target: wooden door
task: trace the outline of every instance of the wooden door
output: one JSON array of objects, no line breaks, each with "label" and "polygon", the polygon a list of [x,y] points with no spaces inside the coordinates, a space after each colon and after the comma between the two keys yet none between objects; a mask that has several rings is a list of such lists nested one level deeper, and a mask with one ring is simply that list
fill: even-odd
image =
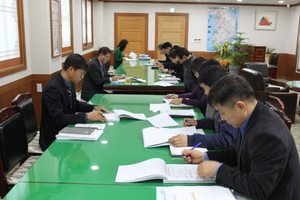
[{"label": "wooden door", "polygon": [[148,14],[132,13],[115,13],[114,17],[115,17],[115,37],[114,43],[115,49],[121,39],[127,39],[129,43],[127,47],[123,53],[127,56],[131,51],[137,54],[146,53],[147,53],[148,49]]},{"label": "wooden door", "polygon": [[[161,43],[168,42],[172,43],[172,45],[176,45],[181,46],[187,48],[188,40],[188,20],[189,14],[187,13],[156,13],[156,43],[155,48]],[[159,53],[157,49],[155,49],[156,55],[156,58],[161,59],[165,59],[165,56],[160,54]]]}]

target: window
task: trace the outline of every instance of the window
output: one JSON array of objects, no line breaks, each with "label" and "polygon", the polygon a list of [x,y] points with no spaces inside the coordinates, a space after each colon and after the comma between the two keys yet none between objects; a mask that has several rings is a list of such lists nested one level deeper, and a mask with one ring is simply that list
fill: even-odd
[{"label": "window", "polygon": [[0,77],[15,73],[22,70],[26,69],[25,44],[24,30],[23,15],[23,11],[22,0],[0,0]]},{"label": "window", "polygon": [[92,16],[93,14],[92,9],[93,4],[92,0],[82,0],[82,28],[83,32],[82,37],[83,35],[83,42],[82,47],[83,45],[83,50],[88,49],[93,47],[93,26]]},{"label": "window", "polygon": [[62,56],[66,56],[72,53],[73,53],[73,36],[72,32],[73,28],[72,23],[72,0],[61,0],[61,14],[62,32]]}]

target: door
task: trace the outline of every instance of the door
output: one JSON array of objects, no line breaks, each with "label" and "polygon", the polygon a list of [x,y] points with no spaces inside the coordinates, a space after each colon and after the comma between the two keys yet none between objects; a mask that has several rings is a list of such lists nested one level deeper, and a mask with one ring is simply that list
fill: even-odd
[{"label": "door", "polygon": [[115,16],[115,39],[114,43],[115,49],[119,42],[119,41],[123,39],[127,39],[129,43],[123,53],[123,54],[128,55],[131,51],[137,54],[146,53],[148,50],[148,14],[132,13],[115,13],[114,18]]},{"label": "door", "polygon": [[[156,42],[155,49],[160,43],[169,42],[173,44],[171,45],[175,45],[182,46],[186,48],[187,48],[188,40],[188,20],[189,14],[187,13],[156,13]],[[164,55],[159,54],[158,50],[156,49],[155,51],[158,59],[165,59]]]}]

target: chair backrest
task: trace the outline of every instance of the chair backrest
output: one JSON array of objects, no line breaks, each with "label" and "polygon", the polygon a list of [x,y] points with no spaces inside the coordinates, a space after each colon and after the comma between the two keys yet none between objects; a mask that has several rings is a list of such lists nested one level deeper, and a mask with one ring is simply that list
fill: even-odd
[{"label": "chair backrest", "polygon": [[241,72],[241,75],[249,82],[255,93],[258,91],[263,91],[265,90],[265,86],[263,80],[262,74],[259,72],[255,70],[248,68],[243,68]]},{"label": "chair backrest", "polygon": [[284,111],[280,110],[277,109],[274,105],[269,102],[266,101],[265,104],[277,114],[279,115],[279,116],[284,122],[290,131],[291,128],[292,122],[292,121],[285,113]]},{"label": "chair backrest", "polygon": [[277,97],[270,95],[268,97],[267,103],[268,102],[277,109],[280,110],[285,111],[285,106],[283,102]]},{"label": "chair backrest", "polygon": [[21,113],[18,110],[17,105],[12,107],[8,107],[4,108],[0,111],[0,149],[4,167],[4,171],[10,171],[17,163],[22,162],[28,157],[28,147],[23,118]]},{"label": "chair backrest", "polygon": [[244,63],[244,67],[247,68],[248,68],[261,72],[263,77],[264,83],[267,84],[270,82],[268,70],[268,65],[266,63],[258,62],[251,62],[247,63]]},{"label": "chair backrest", "polygon": [[269,62],[270,60],[269,64],[271,65],[273,65],[277,66],[278,64],[278,60],[279,54],[275,53],[272,53],[270,56]]},{"label": "chair backrest", "polygon": [[31,96],[31,93],[23,93],[17,95],[14,100],[13,99],[11,103],[12,107],[14,105],[18,106],[19,109],[23,116],[25,127],[27,138],[27,140],[28,142],[32,140],[37,133],[38,128],[37,123],[34,106]]}]

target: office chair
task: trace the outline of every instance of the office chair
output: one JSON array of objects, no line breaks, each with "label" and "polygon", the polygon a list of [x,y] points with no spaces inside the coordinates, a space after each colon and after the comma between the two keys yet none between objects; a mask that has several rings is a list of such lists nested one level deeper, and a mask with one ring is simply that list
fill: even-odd
[{"label": "office chair", "polygon": [[249,82],[255,93],[257,99],[261,101],[262,102],[268,101],[270,95],[277,97],[282,101],[285,106],[285,110],[284,111],[289,118],[294,122],[295,120],[296,109],[297,103],[297,99],[298,93],[281,92],[280,93],[278,88],[270,87],[265,87],[263,80],[262,74],[259,72],[255,70],[248,68],[243,68],[241,72],[241,75]]},{"label": "office chair", "polygon": [[269,58],[269,64],[272,65],[278,66],[276,65],[278,65],[278,61],[279,55],[278,53],[272,53]]},{"label": "office chair", "polygon": [[244,63],[244,68],[249,68],[258,71],[262,73],[264,83],[268,86],[271,85],[274,87],[279,87],[281,92],[287,92],[289,91],[285,86],[287,85],[284,82],[280,81],[278,81],[270,77],[269,76],[268,69],[268,65],[266,63],[254,62],[247,62],[249,63]]},{"label": "office chair", "polygon": [[[0,160],[1,178],[0,183],[1,187],[0,190],[1,196],[4,197],[9,190],[17,183],[39,157],[40,156],[36,156],[28,157],[28,151],[27,140],[25,132],[25,128],[23,120],[22,115],[18,110],[17,106],[3,108],[0,112],[0,153],[1,151]],[[16,171],[12,172],[8,174],[12,169],[14,169],[20,164]]]},{"label": "office chair", "polygon": [[[284,111],[280,110],[277,109],[276,106],[275,106],[271,103],[267,101],[264,103],[272,110],[277,114],[279,115],[279,116],[284,122],[290,131],[292,123],[292,120],[288,118],[288,117],[285,113]],[[278,100],[280,100],[279,98]],[[274,101],[273,103],[275,103]]]},{"label": "office chair", "polygon": [[40,147],[39,142],[39,133],[37,123],[34,106],[31,96],[31,93],[21,93],[23,94],[18,94],[11,102],[12,106],[16,105],[22,114],[25,126],[26,133],[28,144],[28,153],[30,154],[41,155],[43,152]]}]

